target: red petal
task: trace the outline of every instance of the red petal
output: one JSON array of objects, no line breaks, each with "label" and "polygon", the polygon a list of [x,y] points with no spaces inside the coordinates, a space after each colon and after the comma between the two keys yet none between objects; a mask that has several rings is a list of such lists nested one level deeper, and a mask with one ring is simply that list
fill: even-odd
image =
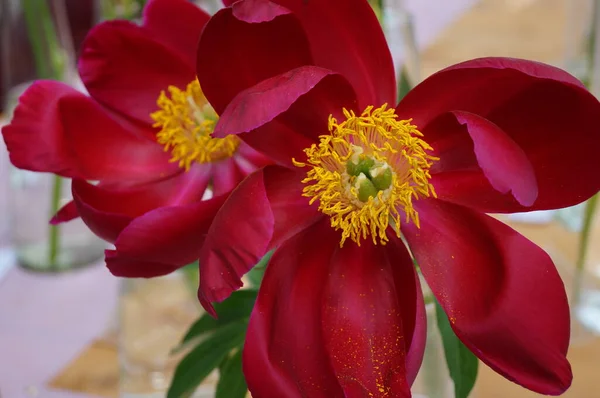
[{"label": "red petal", "polygon": [[58,212],[54,215],[50,221],[50,225],[57,225],[64,222],[67,222],[79,217],[79,216],[75,202],[72,200],[58,210]]},{"label": "red petal", "polygon": [[231,134],[249,133],[242,136],[245,141],[257,150],[284,165],[291,165],[293,157],[300,160],[304,158],[303,150],[317,140],[319,135],[326,133],[329,114],[339,117],[343,108],[354,109],[356,105],[355,97],[351,87],[342,77],[322,68],[305,66],[266,80],[239,94],[229,105],[218,122],[214,132],[215,137],[222,137]]},{"label": "red petal", "polygon": [[[594,154],[600,149],[600,135],[596,134],[595,127],[600,124],[600,104],[576,79],[557,68],[529,61],[499,58],[490,58],[471,61],[451,67],[432,76],[418,86],[398,105],[397,112],[400,118],[412,118],[436,151],[440,148],[454,158],[469,151],[473,144],[465,138],[466,130],[448,128],[448,123],[439,122],[450,111],[465,111],[481,116],[498,126],[524,151],[533,167],[538,186],[538,197],[532,207],[522,206],[509,195],[498,195],[482,174],[477,172],[477,165],[472,157],[463,158],[461,167],[443,169],[448,175],[440,175],[437,189],[440,196],[450,196],[454,202],[488,212],[507,212],[556,208],[577,204],[600,190],[600,176],[592,170],[600,168],[600,158]],[[574,142],[578,142],[576,151],[564,151]],[[463,190],[456,190],[459,185]]]},{"label": "red petal", "polygon": [[224,193],[228,193],[236,187],[240,181],[244,179],[245,175],[242,174],[237,167],[236,163],[232,157],[212,164],[213,170],[213,178],[212,182],[214,195],[220,195]]},{"label": "red petal", "polygon": [[204,307],[212,313],[211,302],[224,300],[234,291],[242,286],[241,277],[253,267],[268,251],[288,238],[315,222],[322,216],[314,206],[309,206],[307,198],[301,196],[303,173],[275,166],[267,166],[246,178],[232,193],[229,199],[217,215],[208,233],[200,258],[200,272],[202,276],[200,283],[199,297]]},{"label": "red petal", "polygon": [[149,0],[146,4],[143,13],[143,26],[147,31],[151,32],[154,39],[162,42],[165,46],[178,53],[181,58],[186,60],[186,64],[194,66],[196,62],[196,54],[198,43],[202,30],[208,21],[210,16],[200,8],[188,0]]},{"label": "red petal", "polygon": [[200,272],[200,284],[198,293],[200,301],[207,311],[216,316],[211,302],[224,300],[234,291],[242,287],[241,277],[255,265],[268,252],[268,245],[272,237],[274,220],[269,204],[264,184],[263,170],[259,170],[246,178],[232,193],[216,216],[214,221],[206,236],[205,243],[199,256]]},{"label": "red petal", "polygon": [[[199,256],[204,239],[216,213],[225,201],[228,195],[221,195],[211,199],[187,205],[164,207],[151,211],[135,219],[124,229],[115,242],[116,252],[112,258],[111,263],[107,263],[112,273],[118,276],[135,277],[149,277],[168,274],[174,269],[196,261]],[[165,264],[164,268],[156,269],[152,267],[141,266],[148,263]]]},{"label": "red petal", "polygon": [[527,388],[542,394],[560,394],[568,388],[573,377],[566,356],[570,332],[570,317],[564,286],[549,256],[540,248],[509,227],[486,215],[455,205],[432,199],[421,199],[416,203],[421,225],[420,230],[412,224],[404,225],[402,229],[428,283],[436,297],[445,310],[458,337],[483,361],[505,377]]},{"label": "red petal", "polygon": [[328,281],[329,264],[339,242],[339,234],[330,227],[327,220],[323,220],[288,240],[271,258],[250,320],[244,345],[243,362],[244,374],[251,394],[256,397],[317,398],[340,398],[345,396],[331,366],[331,359],[327,353],[322,333],[322,320],[320,314],[324,297],[323,293]]},{"label": "red petal", "polygon": [[396,100],[395,94],[396,90],[393,61],[380,25],[368,2],[360,0],[300,1],[294,0],[275,0],[275,2],[291,10],[301,22],[310,43],[315,65],[330,69],[344,76],[349,81],[356,92],[361,110],[370,105],[380,106],[385,103],[393,104]]},{"label": "red petal", "polygon": [[13,164],[18,167],[36,171],[50,172],[69,177],[93,180],[147,180],[171,173],[177,166],[168,163],[169,155],[162,150],[161,146],[145,137],[145,132],[138,127],[115,118],[108,112],[90,98],[62,83],[50,81],[40,81],[33,84],[22,96],[18,105],[12,122],[2,130]]},{"label": "red petal", "polygon": [[36,171],[50,172],[69,177],[82,177],[82,173],[70,149],[61,125],[59,105],[64,97],[77,97],[81,95],[67,85],[52,81],[38,81],[32,85],[20,96],[18,105],[15,109],[13,118],[10,124],[2,128],[2,134],[8,150],[12,164],[19,168]]},{"label": "red petal", "polygon": [[79,212],[83,220],[95,234],[110,242],[114,242],[125,227],[130,223],[132,219],[160,207],[194,203],[199,202],[203,196],[209,181],[209,168],[203,167],[193,167],[188,173],[181,173],[177,176],[160,181],[132,187],[95,186],[80,180],[73,180],[73,196]]},{"label": "red petal", "polygon": [[[426,327],[423,317],[424,311],[423,302],[416,299],[421,294],[411,258],[401,240],[393,239],[386,247],[376,246],[369,242],[363,242],[360,247],[352,243],[346,245],[334,254],[329,268],[328,283],[322,299],[324,308],[322,314],[323,334],[333,367],[347,396],[379,396],[410,397],[408,380],[413,381],[419,369],[423,353]],[[417,362],[410,366],[411,374],[407,375],[406,352],[411,343],[417,317],[417,304],[421,307],[419,312],[418,339],[420,352],[411,358]]]},{"label": "red petal", "polygon": [[[399,240],[391,241],[389,247],[375,246],[369,243],[361,247],[351,244],[339,249],[339,233],[331,229],[328,219],[323,220],[290,239],[278,249],[268,266],[248,329],[244,355],[244,370],[251,392],[258,396],[363,397],[410,396],[408,379],[414,379],[422,358],[426,328],[423,304],[411,258]],[[412,341],[419,346],[408,365],[405,349]],[[411,367],[411,375],[406,375],[406,367]]]},{"label": "red petal", "polygon": [[[534,204],[538,193],[537,183],[532,165],[523,150],[501,129],[496,125],[483,117],[466,112],[454,111],[454,115],[459,123],[464,126],[471,139],[477,163],[488,181],[497,192],[496,197],[512,192],[512,196],[524,207],[528,207]],[[455,184],[452,172],[436,175],[432,181],[441,199],[452,201],[456,196],[458,202],[466,196],[474,201],[474,205],[479,209],[488,202],[480,200],[487,194],[493,194],[486,185],[481,189],[483,192],[473,189],[468,191],[461,185]],[[442,164],[440,168],[447,167],[449,162],[445,162],[445,154],[438,152]]]},{"label": "red petal", "polygon": [[203,32],[198,49],[197,74],[204,93],[218,114],[222,113],[229,102],[240,92],[264,80],[300,66],[312,64],[308,42],[297,19],[286,10],[266,0],[248,0],[237,3],[231,8],[221,10],[212,17]]},{"label": "red petal", "polygon": [[257,170],[257,169],[272,163],[267,157],[255,150],[244,142],[241,142],[237,152],[234,156],[234,159],[238,167],[242,173],[246,176]]},{"label": "red petal", "polygon": [[[162,90],[166,90],[170,84],[183,90],[195,77],[194,65],[181,55],[179,49],[173,49],[156,40],[150,32],[139,26],[125,21],[110,21],[101,23],[92,29],[84,42],[82,54],[79,60],[79,72],[87,89],[93,97],[111,109],[147,124],[153,123],[150,114],[158,109],[156,102]],[[190,26],[192,32],[197,30],[195,26]],[[189,48],[190,53],[196,48]]]},{"label": "red petal", "polygon": [[267,167],[264,171],[264,182],[271,210],[274,216],[275,223],[270,247],[277,247],[290,238],[314,223],[324,215],[317,210],[317,204],[309,205],[309,199],[301,194],[305,185],[301,182],[306,176],[306,171],[299,169],[292,170],[279,167]]},{"label": "red petal", "polygon": [[148,278],[166,275],[182,267],[181,265],[138,260],[136,259],[129,259],[119,256],[118,252],[114,250],[106,250],[105,253],[106,264],[111,273],[116,276],[135,277],[143,277]]}]

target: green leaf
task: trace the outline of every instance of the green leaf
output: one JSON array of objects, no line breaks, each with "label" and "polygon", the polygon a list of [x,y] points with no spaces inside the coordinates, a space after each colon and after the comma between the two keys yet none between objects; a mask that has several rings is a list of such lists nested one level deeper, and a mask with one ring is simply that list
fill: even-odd
[{"label": "green leaf", "polygon": [[478,367],[478,359],[458,338],[452,329],[448,317],[436,299],[436,315],[438,327],[440,331],[444,348],[446,360],[450,375],[454,382],[455,390],[455,398],[467,398],[474,386],[477,377]]},{"label": "green leaf", "polygon": [[257,288],[260,287],[266,268],[274,252],[274,249],[265,255],[246,275],[248,280],[252,286]]},{"label": "green leaf", "polygon": [[244,398],[247,394],[247,387],[242,369],[242,346],[232,356],[228,358],[220,368],[220,375],[216,390],[215,398]]},{"label": "green leaf", "polygon": [[405,97],[412,88],[406,67],[403,66],[400,71],[400,75],[398,78],[397,98],[398,100],[399,101]]},{"label": "green leaf", "polygon": [[172,382],[167,394],[167,398],[183,398],[191,396],[204,379],[222,362],[233,349],[243,344],[247,327],[247,321],[238,321],[224,326],[192,350],[183,358],[176,368]]},{"label": "green leaf", "polygon": [[197,338],[206,333],[214,331],[233,322],[249,318],[255,302],[258,291],[254,289],[244,289],[233,292],[230,297],[221,303],[215,303],[214,306],[218,315],[218,319],[213,318],[210,314],[206,313],[201,316],[188,330],[179,346],[172,351],[176,352],[180,350],[193,339]]}]

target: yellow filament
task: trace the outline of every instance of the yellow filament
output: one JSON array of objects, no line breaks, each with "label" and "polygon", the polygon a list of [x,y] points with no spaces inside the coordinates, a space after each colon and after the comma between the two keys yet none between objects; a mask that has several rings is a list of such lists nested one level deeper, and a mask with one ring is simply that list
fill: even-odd
[{"label": "yellow filament", "polygon": [[[319,202],[319,210],[330,217],[333,228],[342,230],[341,247],[348,238],[360,245],[360,239],[365,239],[370,235],[374,243],[384,244],[388,241],[387,229],[391,221],[395,225],[396,233],[400,237],[401,211],[405,214],[405,222],[413,222],[419,227],[419,217],[413,206],[413,201],[422,197],[435,196],[435,191],[429,181],[431,177],[429,169],[437,158],[428,154],[432,149],[421,137],[423,136],[409,120],[398,120],[394,108],[387,109],[387,103],[379,108],[369,106],[359,117],[352,111],[343,110],[346,120],[340,123],[330,114],[329,121],[329,134],[320,136],[320,142],[306,149],[307,162],[293,161],[297,167],[308,167],[307,177],[301,182],[307,184],[303,190],[303,195],[311,198],[310,203]],[[358,200],[358,194],[355,184],[356,177],[347,174],[346,165],[353,155],[361,158],[370,157],[379,165],[388,165],[393,171],[391,185],[387,190],[377,192],[376,197],[371,196],[365,203]]]},{"label": "yellow filament", "polygon": [[211,136],[215,125],[218,119],[217,115],[206,99],[197,80],[195,78],[184,91],[174,86],[168,86],[169,97],[163,90],[158,98],[157,103],[159,110],[150,115],[155,122],[153,126],[161,129],[157,136],[157,142],[164,146],[165,152],[170,150],[172,155],[171,162],[178,162],[179,166],[189,170],[193,162],[206,163],[218,161],[232,156],[238,148],[240,141],[236,136],[231,135],[224,138],[215,138]]}]

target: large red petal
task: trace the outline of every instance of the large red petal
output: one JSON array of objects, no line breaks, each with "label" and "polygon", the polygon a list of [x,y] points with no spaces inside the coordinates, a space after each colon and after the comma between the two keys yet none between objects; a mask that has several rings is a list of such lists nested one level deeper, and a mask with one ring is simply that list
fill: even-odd
[{"label": "large red petal", "polygon": [[[346,245],[342,250],[338,246],[340,235],[330,227],[327,218],[291,238],[278,249],[269,263],[249,325],[244,354],[244,370],[251,392],[257,396],[363,397],[410,396],[409,385],[417,373],[423,353],[426,329],[423,304],[411,258],[399,240],[390,243],[388,247]],[[408,364],[405,348],[414,342],[417,347]],[[411,375],[405,374],[408,367]]]},{"label": "large red petal", "polygon": [[184,59],[188,65],[195,65],[196,61],[196,54],[198,43],[202,30],[208,21],[210,16],[200,8],[188,0],[149,0],[146,4],[143,13],[143,27],[148,31],[152,33],[154,39],[161,42],[172,50],[178,52],[179,56]]},{"label": "large red petal", "polygon": [[560,394],[568,388],[572,379],[571,369],[566,357],[570,332],[569,310],[564,286],[549,256],[540,248],[506,225],[488,216],[460,206],[433,199],[421,199],[416,204],[420,219],[420,229],[411,224],[404,225],[402,229],[428,283],[436,297],[446,312],[457,335],[482,361],[507,378],[529,389],[544,394]]},{"label": "large red petal", "polygon": [[349,81],[356,92],[360,108],[363,109],[370,105],[379,106],[385,103],[392,104],[396,101],[395,93],[396,89],[393,61],[380,25],[368,2],[359,0],[300,1],[295,0],[273,0],[277,3],[291,10],[301,22],[309,41],[315,64],[332,70],[344,76]]},{"label": "large red petal", "polygon": [[[327,278],[328,282],[322,298],[323,303],[322,320],[323,334],[333,367],[347,396],[410,397],[409,387],[418,372],[423,354],[426,329],[423,302],[416,297],[421,294],[411,258],[400,239],[394,239],[386,246],[375,246],[369,241],[362,243],[360,247],[351,243],[336,251],[331,261]],[[413,363],[408,366],[406,352],[411,345],[416,326],[418,336],[415,340],[418,344],[420,352],[412,356]]]},{"label": "large red petal", "polygon": [[289,11],[266,0],[247,0],[235,4],[230,8],[221,10],[213,16],[203,32],[198,49],[197,74],[205,95],[218,114],[222,113],[229,102],[240,92],[264,80],[300,66],[312,64],[308,42],[297,19]]},{"label": "large red petal", "polygon": [[[107,265],[112,273],[117,276],[136,277],[150,277],[167,274],[177,268],[193,262],[197,260],[206,235],[215,215],[226,199],[228,195],[222,195],[211,199],[191,204],[159,208],[151,211],[133,220],[121,233],[115,242],[116,251],[107,260]],[[148,266],[151,262],[154,266]]]},{"label": "large red petal", "polygon": [[327,133],[329,115],[340,116],[343,108],[355,109],[356,103],[355,94],[346,80],[339,75],[318,67],[307,66],[298,68],[264,81],[242,92],[232,100],[215,127],[214,136],[221,137],[231,134],[249,133],[241,136],[252,147],[283,165],[292,165],[291,158],[304,159],[303,150],[318,140],[318,136]]},{"label": "large red petal", "polygon": [[161,146],[146,138],[146,134],[140,128],[116,118],[87,96],[62,83],[50,81],[40,81],[33,84],[22,96],[11,123],[3,128],[2,132],[11,156],[11,160],[15,166],[35,171],[51,172],[68,177],[95,180],[149,180],[172,173],[176,166],[168,163],[169,155],[162,150]]},{"label": "large red petal", "polygon": [[[471,61],[451,67],[432,76],[418,86],[398,105],[397,112],[402,119],[412,118],[436,152],[452,159],[439,176],[436,188],[439,194],[457,203],[488,212],[507,212],[556,208],[573,205],[591,196],[600,189],[600,177],[592,171],[600,168],[600,158],[594,155],[600,147],[600,136],[594,127],[600,124],[600,104],[577,80],[565,72],[550,66],[528,61],[499,58],[490,58]],[[474,157],[467,154],[474,148],[466,129],[449,120],[448,112],[465,111],[486,119],[502,130],[523,150],[532,166],[538,186],[538,197],[531,208],[520,204],[509,195],[499,195],[482,173]],[[565,151],[573,142],[577,142],[577,151]],[[491,159],[491,165],[500,161]]]},{"label": "large red petal", "polygon": [[211,302],[223,300],[242,286],[241,277],[253,267],[269,250],[300,230],[315,222],[321,216],[314,207],[308,205],[308,199],[301,196],[301,173],[274,166],[268,166],[247,177],[232,193],[229,199],[218,213],[208,233],[200,257],[200,280],[199,297],[204,307],[212,313]]},{"label": "large red petal", "polygon": [[135,218],[157,208],[199,202],[203,196],[209,181],[209,167],[194,167],[188,172],[160,181],[135,186],[124,187],[98,186],[89,184],[81,180],[74,180],[72,188],[74,200],[78,211],[83,220],[92,231],[102,238],[110,242],[114,242],[125,227]]},{"label": "large red petal", "polygon": [[331,258],[339,243],[339,234],[330,227],[327,220],[322,221],[296,235],[281,246],[272,257],[266,271],[254,309],[251,316],[244,347],[243,360],[244,373],[249,389],[253,396],[268,398],[282,397],[291,398],[311,397],[318,398],[340,398],[346,396],[334,374],[330,358],[325,348],[321,317]]},{"label": "large red petal", "polygon": [[[142,27],[125,21],[108,21],[98,25],[91,30],[84,43],[78,66],[81,77],[89,93],[101,103],[114,110],[146,124],[153,124],[150,114],[158,109],[157,100],[161,92],[171,85],[183,89],[195,78],[194,64],[189,64],[187,59],[180,55],[180,51],[166,46]],[[192,25],[192,32],[197,29]],[[188,50],[194,52],[194,48]]]}]

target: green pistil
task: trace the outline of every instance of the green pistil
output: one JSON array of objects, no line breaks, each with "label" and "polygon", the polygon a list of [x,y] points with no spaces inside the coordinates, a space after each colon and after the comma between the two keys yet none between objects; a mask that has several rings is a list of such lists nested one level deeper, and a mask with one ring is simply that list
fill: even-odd
[{"label": "green pistil", "polygon": [[370,197],[376,198],[378,192],[388,189],[392,183],[392,172],[388,165],[376,165],[374,159],[363,155],[362,154],[357,164],[349,160],[346,165],[346,170],[349,175],[353,177],[354,185],[358,191],[358,199],[362,202],[367,202]]},{"label": "green pistil", "polygon": [[362,202],[367,202],[370,197],[376,197],[378,190],[370,180],[362,173],[358,178],[358,199]]},{"label": "green pistil", "polygon": [[372,177],[371,180],[374,186],[379,190],[384,190],[390,187],[392,182],[392,172],[390,168],[382,166],[376,169],[371,172]]},{"label": "green pistil", "polygon": [[373,159],[362,155],[357,165],[349,160],[346,166],[348,174],[352,176],[358,176],[362,173],[370,179],[370,169],[373,167],[375,163]]}]

